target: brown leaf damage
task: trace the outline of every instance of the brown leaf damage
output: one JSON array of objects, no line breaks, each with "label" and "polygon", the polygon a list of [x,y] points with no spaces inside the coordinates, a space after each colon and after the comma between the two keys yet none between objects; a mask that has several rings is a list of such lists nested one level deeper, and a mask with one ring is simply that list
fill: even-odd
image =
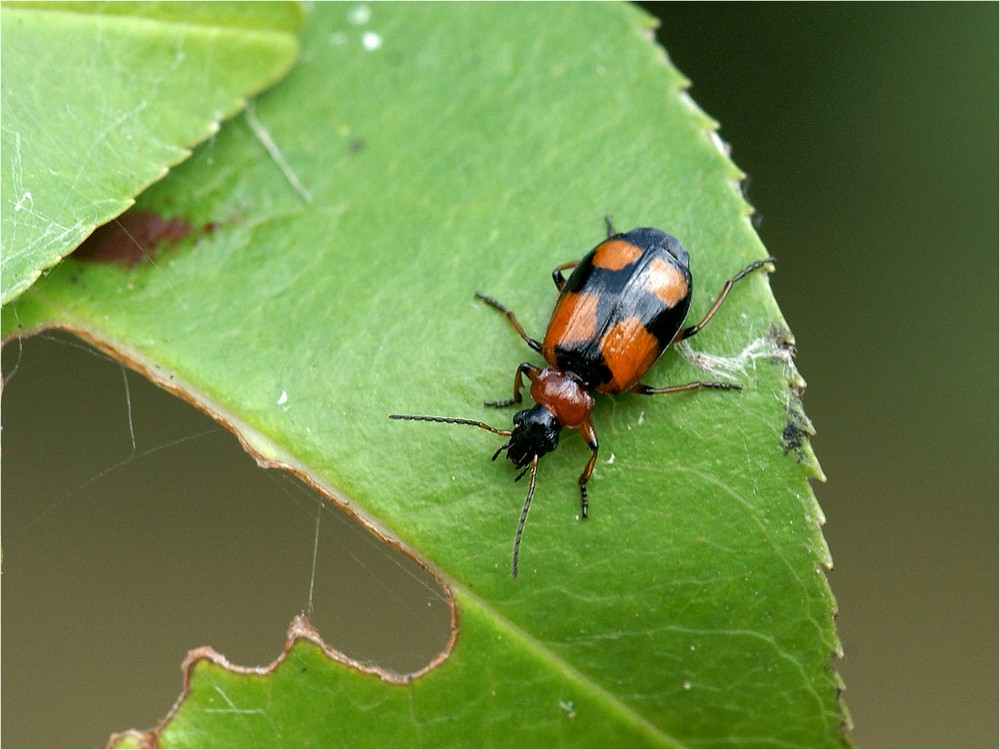
[{"label": "brown leaf damage", "polygon": [[73,258],[93,262],[114,264],[132,269],[145,259],[154,261],[161,250],[172,248],[191,234],[193,227],[190,221],[180,218],[166,218],[154,211],[146,209],[136,210],[131,209],[111,221],[98,227],[72,254]]}]

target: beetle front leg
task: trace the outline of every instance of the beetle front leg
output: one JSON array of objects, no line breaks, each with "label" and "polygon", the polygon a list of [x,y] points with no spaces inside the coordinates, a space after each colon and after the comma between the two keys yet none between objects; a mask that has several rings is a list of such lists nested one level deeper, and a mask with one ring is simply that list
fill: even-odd
[{"label": "beetle front leg", "polygon": [[522,374],[526,376],[530,381],[534,381],[535,377],[541,372],[539,368],[523,361],[518,367],[516,371],[514,383],[514,395],[512,399],[499,400],[495,401],[485,401],[483,405],[500,408],[522,403],[522,397],[521,392],[523,388]]},{"label": "beetle front leg", "polygon": [[588,518],[589,503],[586,486],[595,466],[599,448],[596,432],[592,424],[588,418],[580,427],[582,437],[586,441],[592,452],[584,471],[581,475],[578,480],[581,492],[581,514],[582,518]]}]

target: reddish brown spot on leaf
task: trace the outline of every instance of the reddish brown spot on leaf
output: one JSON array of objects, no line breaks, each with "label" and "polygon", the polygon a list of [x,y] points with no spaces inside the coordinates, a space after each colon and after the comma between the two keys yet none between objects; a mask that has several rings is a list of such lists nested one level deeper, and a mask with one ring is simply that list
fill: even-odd
[{"label": "reddish brown spot on leaf", "polygon": [[73,257],[88,261],[118,264],[130,269],[146,258],[153,260],[161,249],[172,247],[189,235],[192,229],[190,222],[179,218],[164,218],[154,211],[146,210],[130,211],[99,227],[74,251]]}]

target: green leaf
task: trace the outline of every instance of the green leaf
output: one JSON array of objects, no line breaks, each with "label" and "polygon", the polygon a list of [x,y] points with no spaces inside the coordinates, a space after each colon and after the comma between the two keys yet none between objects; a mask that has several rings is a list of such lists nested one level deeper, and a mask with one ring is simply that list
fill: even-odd
[{"label": "green leaf", "polygon": [[43,3],[4,5],[0,10],[4,71],[2,93],[3,125],[0,143],[4,157],[0,187],[5,197],[0,211],[3,239],[1,300],[5,304],[29,287],[41,273],[74,249],[97,226],[111,220],[132,204],[137,194],[190,154],[189,148],[217,131],[221,120],[241,109],[246,99],[275,82],[289,69],[299,49],[294,34],[300,23],[300,13],[294,4]]},{"label": "green leaf", "polygon": [[517,362],[537,359],[497,313],[472,297],[475,290],[491,293],[517,311],[527,330],[541,336],[554,300],[550,269],[582,255],[603,238],[605,213],[621,228],[656,225],[680,237],[691,254],[695,285],[692,319],[705,314],[727,278],[766,253],[751,226],[735,168],[711,132],[714,125],[683,92],[684,80],[649,39],[650,21],[630,6],[559,4],[373,5],[368,18],[354,6],[319,4],[306,23],[302,60],[286,79],[140,199],[140,208],[198,226],[180,245],[133,269],[69,258],[3,313],[4,335],[53,324],[75,329],[226,421],[263,462],[296,468],[435,569],[455,599],[457,638],[435,667],[418,676],[389,676],[329,658],[308,631],[295,630],[284,658],[269,670],[242,672],[201,651],[190,660],[186,697],[151,738],[164,745],[535,745],[841,745],[847,721],[831,656],[839,650],[824,567],[829,559],[808,477],[818,475],[799,398],[803,385],[791,362],[791,339],[762,272],[741,281],[714,320],[685,348],[669,352],[646,379],[657,386],[707,378],[740,381],[744,391],[600,398],[594,417],[603,449],[591,485],[591,518],[580,521],[577,478],[590,452],[572,431],[543,463],[521,550],[521,578],[510,578],[511,544],[525,489],[511,465],[487,460],[501,442],[486,432],[462,427],[391,422],[389,412],[455,415],[502,425],[511,418],[481,403],[509,395]]}]

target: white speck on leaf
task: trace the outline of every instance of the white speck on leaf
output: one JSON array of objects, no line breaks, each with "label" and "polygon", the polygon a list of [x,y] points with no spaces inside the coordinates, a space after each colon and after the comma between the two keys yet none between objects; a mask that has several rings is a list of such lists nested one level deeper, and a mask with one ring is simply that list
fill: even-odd
[{"label": "white speck on leaf", "polygon": [[362,36],[362,43],[365,49],[369,51],[373,51],[381,48],[383,41],[381,35],[375,32],[368,31]]},{"label": "white speck on leaf", "polygon": [[15,213],[23,209],[21,208],[30,207],[33,203],[33,199],[31,191],[26,191],[22,196],[17,202],[14,207]]},{"label": "white speck on leaf", "polygon": [[288,400],[288,396],[287,391],[283,390],[282,391],[276,403],[278,405],[284,405]]},{"label": "white speck on leaf", "polygon": [[354,25],[364,25],[371,19],[371,10],[369,6],[363,4],[359,4],[351,8],[347,16],[347,20]]}]

